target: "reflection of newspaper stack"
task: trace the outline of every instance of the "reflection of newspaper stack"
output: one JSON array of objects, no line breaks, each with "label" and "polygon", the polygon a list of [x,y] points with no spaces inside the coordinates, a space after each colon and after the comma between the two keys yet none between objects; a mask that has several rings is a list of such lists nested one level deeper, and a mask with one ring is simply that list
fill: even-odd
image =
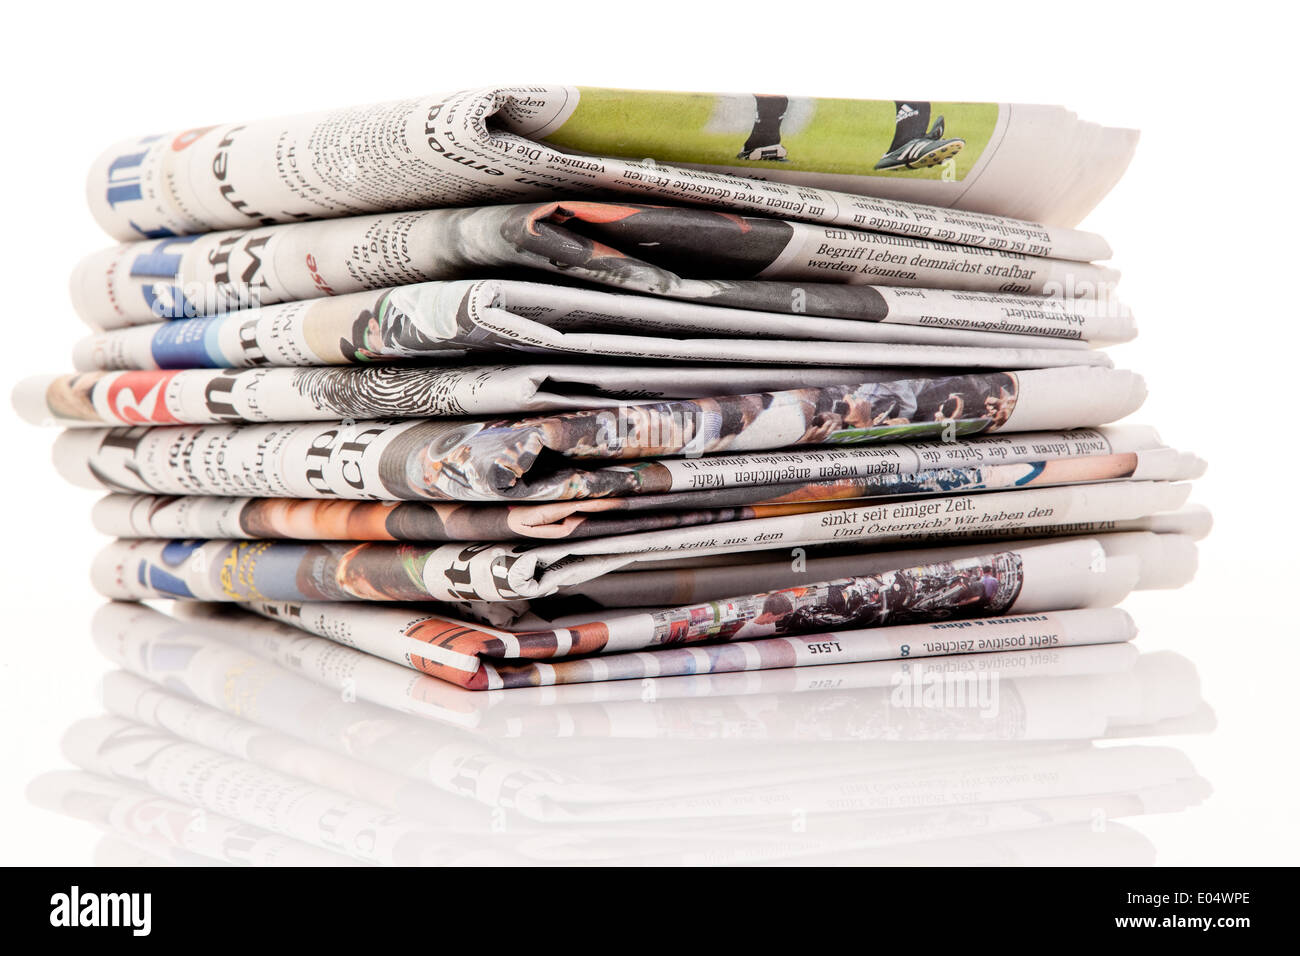
[{"label": "reflection of newspaper stack", "polygon": [[[28,790],[33,801],[108,830],[119,848],[170,862],[300,865],[447,863],[705,863],[857,861],[1149,863],[1153,849],[1119,821],[1148,814],[1178,812],[1202,800],[1208,788],[1167,736],[1205,730],[1212,722],[1190,663],[1172,654],[1139,654],[1128,644],[950,658],[921,673],[904,662],[843,664],[817,672],[774,671],[474,694],[276,622],[201,604],[183,618],[118,603],[101,609],[94,626],[97,647],[117,668],[103,683],[106,716],[80,721],[65,736],[65,754],[79,768],[43,775]],[[948,698],[965,688],[960,704],[929,699],[937,685]],[[1156,746],[1125,743],[1132,736],[1160,738]],[[951,665],[976,662],[973,674]]]},{"label": "reflection of newspaper stack", "polygon": [[90,173],[94,215],[122,244],[82,261],[72,279],[74,307],[96,330],[74,350],[76,373],[29,380],[14,395],[24,417],[65,426],[54,456],[67,479],[111,492],[94,510],[95,525],[117,539],[94,562],[95,585],[111,598],[229,601],[475,690],[1124,642],[1134,625],[1114,604],[1132,587],[1178,587],[1191,573],[1208,516],[1185,501],[1201,462],[1164,445],[1150,427],[1115,424],[1142,404],[1144,384],[1100,349],[1136,334],[1100,237],[1070,228],[1112,185],[1129,159],[1134,134],[1092,126],[1054,108],[532,88],[491,90],[143,139],[110,150]]}]

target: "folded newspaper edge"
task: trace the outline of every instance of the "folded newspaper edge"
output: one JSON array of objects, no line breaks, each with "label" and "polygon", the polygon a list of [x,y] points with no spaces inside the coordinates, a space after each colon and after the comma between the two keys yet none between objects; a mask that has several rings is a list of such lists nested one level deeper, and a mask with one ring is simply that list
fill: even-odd
[{"label": "folded newspaper edge", "polygon": [[[780,213],[799,220],[916,235],[934,235],[1078,258],[1103,258],[1108,250],[1094,235],[1000,218],[1000,213],[1073,225],[1118,181],[1134,150],[1137,133],[1082,123],[1060,107],[948,104],[949,125],[937,104],[934,125],[926,129],[932,104],[745,95],[664,93],[534,86],[481,89],[287,118],[197,128],[123,142],[106,151],[88,173],[87,198],[96,219],[115,238],[194,233],[230,227],[400,209],[524,201],[579,193],[637,195],[657,201],[688,202],[741,212]],[[798,145],[781,146],[782,124],[797,126]],[[702,125],[699,106],[712,115]],[[291,172],[281,159],[292,154]]]},{"label": "folded newspaper edge", "polygon": [[[1155,547],[1162,563],[1144,557],[1138,589],[1177,588],[1192,578],[1197,562],[1195,543],[1208,535],[1212,517],[1202,505],[1187,505],[1179,509],[1131,519],[1058,524],[985,531],[936,532],[917,531],[874,538],[864,547],[830,544],[806,546],[801,552],[759,551],[718,558],[636,561],[594,579],[560,588],[554,598],[506,603],[458,602],[456,612],[495,626],[508,626],[533,612],[547,618],[579,608],[659,607],[717,599],[754,589],[770,589],[844,576],[882,567],[878,562],[896,560],[890,555],[914,555],[919,562],[935,555],[960,554],[1009,542],[1046,541],[1079,536],[1098,537],[1107,553],[1133,546],[1145,554]],[[1125,544],[1153,540],[1150,544]]]},{"label": "folded newspaper edge", "polygon": [[[991,552],[1014,551],[1088,539],[1102,550],[1093,552],[1093,569],[1102,575],[1117,566],[1133,567],[1136,577],[1125,585],[1132,590],[1176,589],[1193,578],[1199,558],[1195,541],[1190,535],[1144,531],[1080,531],[1076,535],[1008,538],[975,538],[918,548],[878,547],[866,552],[810,547],[794,561],[788,554],[767,552],[757,555],[767,560],[689,569],[619,571],[566,588],[554,596],[520,603],[505,609],[485,603],[457,608],[458,614],[508,630],[554,626],[581,615],[624,613],[731,599],[737,593],[805,587],[818,582],[885,572],[893,568],[917,566],[966,559]],[[1118,589],[1112,599],[1101,604],[1119,603]],[[479,608],[498,612],[478,613]]]},{"label": "folded newspaper edge", "polygon": [[[783,361],[773,350],[784,350],[786,363],[809,364],[814,356],[834,353],[823,342],[851,343],[842,357],[825,360],[835,365],[885,363],[893,352],[934,362],[937,355],[954,354],[986,359],[979,349],[1072,350],[1130,340],[1137,333],[1131,312],[1114,300],[952,292],[948,290],[847,287],[858,310],[828,308],[814,289],[793,286],[783,312],[753,310],[508,280],[438,282],[250,308],[223,316],[174,319],[98,333],[74,343],[74,366],[77,370],[332,365],[414,358],[436,364],[492,359],[495,353],[610,358],[724,362]],[[688,339],[692,354],[685,354],[680,339]]]},{"label": "folded newspaper edge", "polygon": [[[1113,296],[1119,273],[1104,266],[876,233],[676,208],[568,202],[425,211],[285,225],[191,237],[166,237],[109,248],[83,259],[74,269],[70,287],[75,311],[94,328],[115,328],[147,322],[228,313],[255,307],[441,280],[484,279],[495,273],[553,280],[549,284],[584,281],[668,300],[766,312],[869,320],[878,318],[908,289],[942,289],[964,294],[1005,294],[1101,301],[1119,314]],[[564,294],[552,294],[552,301],[568,304]]]},{"label": "folded newspaper edge", "polygon": [[[350,367],[155,370],[83,372],[57,376],[33,376],[17,382],[11,400],[18,414],[32,424],[65,427],[323,421],[349,419],[426,418],[594,409],[621,404],[643,404],[650,400],[707,398],[722,395],[787,390],[803,386],[849,385],[895,378],[939,378],[937,372],[784,366],[735,367],[565,364],[561,365],[460,365],[438,368],[389,365]],[[1061,366],[1084,365],[1077,351],[1061,355]],[[1019,351],[1010,356],[1026,360],[1033,356]]]},{"label": "folded newspaper edge", "polygon": [[112,542],[101,551],[92,564],[92,584],[107,597],[126,600],[177,597],[205,600],[348,600],[472,602],[509,602],[546,596],[636,562],[719,555],[830,543],[855,545],[917,532],[931,535],[966,530],[982,532],[1100,521],[1125,521],[1179,509],[1186,501],[1190,486],[1169,481],[1120,481],[869,504],[828,511],[735,521],[721,526],[634,533],[544,545],[480,542],[427,546],[386,543],[131,539]]},{"label": "folded newspaper edge", "polygon": [[[1127,371],[1086,366],[870,382],[589,410],[518,420],[382,420],[320,424],[207,425],[65,430],[54,443],[55,466],[73,485],[127,492],[251,497],[486,500],[556,500],[667,492],[721,486],[740,475],[740,484],[763,483],[770,474],[747,479],[717,454],[831,444],[837,446],[884,442],[906,457],[906,440],[953,440],[996,431],[1043,431],[1103,425],[1133,412],[1146,395],[1142,377]],[[566,465],[580,459],[647,460],[585,468]],[[835,449],[821,451],[823,466],[833,469]],[[836,477],[834,470],[805,477]]]},{"label": "folded newspaper edge", "polygon": [[283,620],[316,635],[339,640],[334,634],[346,634],[345,641],[367,652],[473,690],[480,690],[768,669],[1011,650],[1044,649],[1132,640],[1137,632],[1129,615],[1118,608],[1094,608],[763,638],[691,647],[668,646],[649,651],[633,651],[512,664],[493,656],[461,653],[446,644],[458,636],[467,648],[500,640],[508,647],[509,637],[483,631],[482,638],[466,633],[478,630],[464,622],[434,617],[414,618],[408,613],[342,604],[260,604],[247,604],[248,609]]},{"label": "folded newspaper edge", "polygon": [[434,368],[397,365],[354,367],[145,370],[28,377],[17,384],[12,395],[14,408],[28,423],[63,427],[323,421],[350,419],[447,417],[546,411],[570,411],[675,399],[885,380],[910,374],[899,370],[762,366],[728,367],[689,365],[602,365],[572,363],[537,365],[454,365]]},{"label": "folded newspaper edge", "polygon": [[[411,541],[472,541],[526,539],[581,539],[606,535],[731,522],[743,519],[832,510],[852,500],[893,498],[926,494],[959,494],[1127,479],[1182,481],[1200,477],[1205,466],[1197,457],[1160,447],[1107,454],[1116,442],[1069,433],[1037,433],[1024,443],[971,449],[970,465],[945,463],[913,472],[874,473],[869,455],[840,458],[841,473],[862,472],[863,477],[761,484],[667,494],[520,505],[397,503],[305,499],[135,495],[114,494],[99,500],[92,511],[92,521],[97,531],[116,537]],[[782,474],[799,474],[802,456],[786,454],[778,462],[766,455],[736,456],[728,464],[758,472],[776,466]],[[1006,460],[973,462],[1006,449]]]},{"label": "folded newspaper edge", "polygon": [[[827,663],[867,659],[881,647],[893,647],[899,656],[910,656],[909,636],[939,638],[946,629],[959,638],[946,653],[974,651],[963,632],[979,639],[992,617],[1115,604],[1135,585],[1141,571],[1134,555],[1108,558],[1097,539],[1075,540],[986,553],[915,567],[895,564],[889,571],[666,610],[569,621],[544,630],[494,631],[439,617],[412,619],[410,611],[396,610],[371,616],[365,606],[253,603],[252,609],[468,686],[512,686],[516,684],[565,682],[575,670],[582,680],[622,679],[711,670],[780,666],[783,656],[795,665],[822,662],[815,655],[831,655]],[[718,641],[741,642],[741,653],[719,662]],[[1056,646],[1030,642],[981,644],[982,650]],[[571,667],[573,658],[615,654],[617,659]],[[894,629],[908,621],[942,622],[907,631]],[[359,630],[391,638],[381,646],[358,635]],[[886,628],[877,641],[865,641],[863,628]],[[937,643],[923,643],[923,653],[944,653]],[[627,652],[654,649],[652,662]],[[796,638],[795,643],[766,643],[775,638]],[[711,645],[700,649],[678,647],[699,642]]]}]

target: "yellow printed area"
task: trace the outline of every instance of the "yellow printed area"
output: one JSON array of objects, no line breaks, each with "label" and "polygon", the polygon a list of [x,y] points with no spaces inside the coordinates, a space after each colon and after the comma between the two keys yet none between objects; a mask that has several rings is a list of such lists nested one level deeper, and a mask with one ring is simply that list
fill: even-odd
[{"label": "yellow printed area", "polygon": [[931,102],[931,122],[941,114],[945,120],[944,137],[965,140],[945,175],[945,164],[915,170],[877,171],[873,167],[889,148],[894,135],[895,105],[893,101],[830,99],[792,101],[781,130],[781,144],[786,150],[786,162],[738,159],[754,119],[754,98],[747,94],[670,93],[581,88],[579,104],[570,119],[546,141],[570,151],[635,159],[653,158],[661,162],[920,179],[963,178],[980,157],[997,123],[997,104]]}]

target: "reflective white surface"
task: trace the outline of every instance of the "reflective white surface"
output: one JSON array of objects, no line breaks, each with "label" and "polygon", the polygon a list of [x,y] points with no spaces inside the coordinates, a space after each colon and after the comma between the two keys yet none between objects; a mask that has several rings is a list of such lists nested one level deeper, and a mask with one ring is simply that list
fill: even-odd
[{"label": "reflective white surface", "polygon": [[62,756],[73,767],[40,774],[27,788],[33,805],[104,831],[110,846],[173,862],[282,864],[601,863],[707,864],[780,862],[1148,864],[1157,850],[1129,824],[1151,814],[1191,814],[1211,790],[1176,741],[1215,727],[1192,662],[1172,652],[1146,653],[1120,645],[475,693],[239,612],[208,614],[181,606],[175,618],[146,607],[118,604],[99,609],[92,643],[112,666],[102,680],[103,712],[76,721],[63,733]]}]

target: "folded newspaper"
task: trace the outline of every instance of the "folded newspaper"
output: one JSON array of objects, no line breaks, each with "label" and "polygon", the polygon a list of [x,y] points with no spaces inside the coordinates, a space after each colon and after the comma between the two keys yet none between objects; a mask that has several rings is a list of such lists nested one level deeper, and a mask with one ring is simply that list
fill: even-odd
[{"label": "folded newspaper", "polygon": [[[99,328],[117,328],[164,318],[193,318],[291,301],[441,280],[428,288],[455,300],[459,281],[487,271],[579,281],[690,303],[879,321],[894,312],[906,317],[914,289],[958,290],[945,295],[930,291],[929,302],[960,319],[1001,304],[1024,310],[1029,330],[1044,319],[1033,306],[1042,295],[1108,302],[1119,273],[1092,263],[850,229],[841,229],[672,207],[550,202],[542,205],[441,209],[128,243],[84,259],[73,274],[72,289],[77,313]],[[528,295],[548,303],[544,290],[515,290],[521,309],[529,304]],[[564,294],[549,295],[552,310],[574,308]],[[413,296],[396,292],[395,307],[408,306]]]},{"label": "folded newspaper", "polygon": [[1127,419],[1146,397],[1141,376],[1114,366],[1105,348],[1137,334],[1102,237],[1073,228],[1124,172],[1137,134],[1083,123],[1059,107],[523,87],[492,89],[145,137],[109,149],[91,169],[87,194],[95,218],[121,244],[81,260],[71,282],[73,309],[93,330],[75,346],[70,371],[20,382],[13,403],[27,421],[61,427],[54,464],[72,483],[109,492],[93,509],[94,527],[115,539],[93,562],[93,585],[112,599],[229,602],[474,690],[1123,642],[1135,627],[1115,605],[1132,588],[1178,587],[1190,577],[1209,515],[1186,499],[1204,464]]},{"label": "folded newspaper", "polygon": [[[56,446],[56,460],[65,476],[75,483],[118,490],[188,494],[407,499],[555,500],[713,488],[799,477],[843,476],[840,462],[878,459],[878,470],[899,471],[898,462],[918,463],[917,453],[894,442],[937,440],[941,448],[928,450],[931,461],[962,457],[960,439],[997,431],[1034,431],[1106,424],[1135,410],[1146,393],[1141,378],[1124,370],[1071,368],[910,378],[623,406],[520,419],[344,419],[326,424],[212,425],[65,430]],[[793,452],[786,459],[749,453],[807,446],[852,446],[888,442],[879,453]],[[167,415],[161,392],[151,408],[156,419]]]},{"label": "folded newspaper", "polygon": [[[1012,649],[1045,649],[1074,644],[1128,640],[1133,626],[1124,612],[1108,609],[1138,583],[1143,563],[1166,553],[1160,544],[1109,557],[1098,538],[1079,538],[1055,543],[1022,545],[1004,549],[966,548],[965,556],[914,566],[894,565],[890,570],[658,611],[562,618],[541,629],[501,630],[407,609],[384,610],[337,602],[338,594],[319,595],[327,601],[252,601],[248,607],[394,661],[476,689],[715,672]],[[227,596],[203,592],[186,595],[201,598]],[[123,591],[118,597],[143,596]]]},{"label": "folded newspaper", "polygon": [[[734,456],[699,463],[710,468],[729,467],[728,479],[701,479],[698,489],[518,505],[395,503],[335,499],[237,498],[200,495],[109,495],[96,506],[92,520],[100,531],[122,537],[293,538],[312,540],[414,540],[475,541],[516,538],[578,538],[841,508],[846,500],[1001,490],[1134,478],[1175,480],[1197,478],[1202,467],[1198,459],[1162,446],[1152,430],[1125,426],[918,445],[905,448],[874,446],[827,460],[825,453]],[[829,463],[825,473],[841,477],[811,477],[813,467]]]},{"label": "folded newspaper", "polygon": [[[125,141],[105,151],[89,173],[86,195],[100,225],[118,240],[394,210],[559,198],[611,193],[854,226],[868,223],[885,231],[1062,251],[1081,259],[1105,245],[1059,228],[996,229],[981,212],[1074,225],[1120,178],[1136,146],[1137,133],[1085,123],[1060,107],[950,102],[845,100],[762,94],[711,94],[530,86],[481,89],[271,120],[200,127]],[[909,204],[919,202],[943,209],[920,213]]]}]

